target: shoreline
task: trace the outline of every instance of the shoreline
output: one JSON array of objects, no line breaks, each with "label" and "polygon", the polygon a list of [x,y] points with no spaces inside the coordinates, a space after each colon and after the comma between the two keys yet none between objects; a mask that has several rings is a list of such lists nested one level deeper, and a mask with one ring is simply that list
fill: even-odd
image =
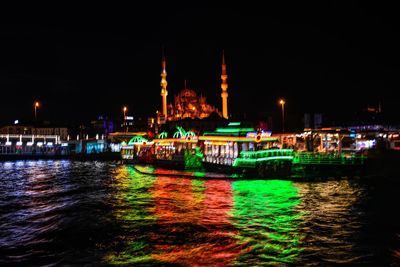
[{"label": "shoreline", "polygon": [[7,161],[30,160],[80,160],[84,161],[86,160],[90,161],[93,160],[112,161],[117,160],[121,160],[120,154],[118,153],[102,153],[100,154],[82,154],[60,155],[53,155],[45,154],[37,155],[5,154],[0,155],[0,162]]}]

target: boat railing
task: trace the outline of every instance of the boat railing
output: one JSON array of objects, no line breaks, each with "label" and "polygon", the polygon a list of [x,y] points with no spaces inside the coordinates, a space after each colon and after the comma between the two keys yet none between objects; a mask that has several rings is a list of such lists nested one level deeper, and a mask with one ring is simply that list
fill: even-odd
[{"label": "boat railing", "polygon": [[293,150],[291,149],[267,149],[269,150],[251,151],[242,151],[240,154],[240,158],[249,159],[260,159],[274,157],[288,157],[286,156],[292,157],[293,155]]},{"label": "boat railing", "polygon": [[350,154],[341,153],[335,152],[337,153],[323,152],[306,152],[303,151],[294,153],[293,164],[308,164],[339,165],[361,165],[365,163],[366,156],[352,153]]},{"label": "boat railing", "polygon": [[267,149],[269,150],[251,151],[242,151],[239,157],[234,160],[233,166],[240,167],[249,167],[253,168],[260,164],[268,164],[273,163],[273,164],[281,162],[292,162],[293,158],[293,149]]}]

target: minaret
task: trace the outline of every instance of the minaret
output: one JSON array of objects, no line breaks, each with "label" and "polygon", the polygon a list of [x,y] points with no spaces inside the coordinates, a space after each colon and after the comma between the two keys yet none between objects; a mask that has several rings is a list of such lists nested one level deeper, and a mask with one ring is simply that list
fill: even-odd
[{"label": "minaret", "polygon": [[167,83],[166,76],[167,78],[166,66],[166,62],[164,53],[164,49],[163,51],[162,56],[162,63],[161,80],[161,84],[160,82],[161,87],[162,105],[162,115],[164,115],[167,120],[167,97],[168,93],[167,88]]},{"label": "minaret", "polygon": [[224,55],[224,51],[223,50],[222,61],[222,66],[221,81],[222,79],[221,87],[222,91],[221,95],[222,99],[222,113],[223,118],[228,119],[228,111],[227,100],[228,96],[227,87],[228,89],[227,79],[228,77],[226,71],[226,67]]}]

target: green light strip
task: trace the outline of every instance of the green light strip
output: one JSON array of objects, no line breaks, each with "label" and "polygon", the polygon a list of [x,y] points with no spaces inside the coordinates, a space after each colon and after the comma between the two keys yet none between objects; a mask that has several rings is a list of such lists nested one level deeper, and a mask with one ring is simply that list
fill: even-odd
[{"label": "green light strip", "polygon": [[160,133],[158,137],[160,139],[167,138],[168,137],[168,133],[164,131],[165,132]]},{"label": "green light strip", "polygon": [[327,165],[349,165],[364,164],[365,156],[353,155],[349,158],[344,156],[344,154],[334,155],[326,153],[301,152],[295,153],[293,164],[304,164]]},{"label": "green light strip", "polygon": [[242,151],[241,154],[244,155],[255,155],[271,152],[271,153],[276,152],[290,153],[293,152],[293,149],[271,149],[267,150],[251,151]]},{"label": "green light strip", "polygon": [[142,144],[144,142],[148,143],[149,141],[145,138],[141,136],[134,136],[133,139],[132,137],[128,143],[128,145],[137,144]]},{"label": "green light strip", "polygon": [[279,159],[292,160],[293,158],[293,156],[275,156],[273,157],[265,157],[256,159],[257,162],[264,161]]},{"label": "green light strip", "polygon": [[217,128],[216,131],[218,133],[231,133],[248,132],[255,131],[255,129],[253,128]]},{"label": "green light strip", "polygon": [[234,167],[241,167],[239,166],[243,164],[245,165],[249,165],[247,164],[253,165],[257,163],[257,162],[261,162],[273,160],[285,160],[285,161],[289,160],[293,160],[293,156],[277,156],[273,157],[267,157],[255,159],[248,159],[240,158],[236,158],[233,164]]}]

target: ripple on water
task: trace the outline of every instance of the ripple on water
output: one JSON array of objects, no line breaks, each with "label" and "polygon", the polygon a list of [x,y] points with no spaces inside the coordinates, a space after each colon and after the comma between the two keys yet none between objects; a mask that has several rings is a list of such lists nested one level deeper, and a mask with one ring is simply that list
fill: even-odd
[{"label": "ripple on water", "polygon": [[394,265],[399,262],[400,254],[399,221],[395,215],[398,201],[397,194],[398,185],[348,180],[344,179],[321,182],[297,182],[278,180],[267,180],[191,179],[161,176],[156,177],[140,174],[129,166],[106,162],[52,161],[30,161],[0,162],[0,265],[102,265],[207,266],[320,265],[325,266],[343,264],[348,265],[371,264]]}]

